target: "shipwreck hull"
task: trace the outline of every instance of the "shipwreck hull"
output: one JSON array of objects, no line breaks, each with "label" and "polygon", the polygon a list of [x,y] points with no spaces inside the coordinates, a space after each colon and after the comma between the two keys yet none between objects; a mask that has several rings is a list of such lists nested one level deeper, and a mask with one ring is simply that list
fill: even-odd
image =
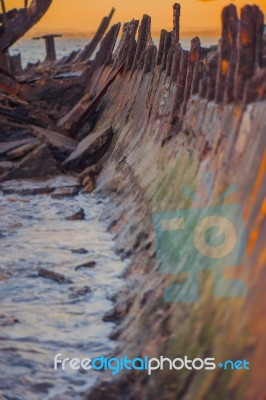
[{"label": "shipwreck hull", "polygon": [[[159,397],[166,400],[180,398],[263,398],[265,384],[262,374],[257,372],[262,367],[265,354],[262,326],[258,323],[265,313],[262,284],[265,266],[263,239],[265,232],[265,146],[266,142],[265,97],[265,69],[263,65],[263,48],[261,38],[261,14],[257,8],[247,7],[242,11],[240,25],[234,7],[230,6],[223,12],[223,36],[217,52],[209,53],[200,47],[199,39],[193,39],[191,52],[183,51],[171,34],[170,45],[166,37],[157,55],[154,47],[141,44],[143,37],[149,37],[149,23],[145,17],[141,25],[147,34],[140,30],[138,42],[132,48],[143,48],[136,60],[130,53],[127,60],[133,60],[115,80],[99,105],[99,114],[94,130],[112,126],[115,132],[115,137],[104,161],[104,168],[97,182],[99,192],[112,196],[114,203],[114,214],[106,217],[110,223],[110,229],[117,236],[117,251],[124,257],[133,256],[133,264],[128,273],[128,288],[116,298],[117,304],[109,320],[120,321],[113,337],[123,342],[117,356],[127,355],[132,358],[142,356],[175,358],[184,354],[195,357],[214,356],[218,359],[247,359],[256,367],[246,375],[234,370],[225,378],[219,369],[210,374],[187,371],[160,371],[147,378],[143,373],[128,373],[113,381],[109,378],[89,395],[87,399],[147,399]],[[206,274],[197,288],[199,297],[196,302],[165,300],[165,290],[180,280],[189,294],[194,283],[185,285],[189,275],[181,277],[179,272],[186,270],[184,265],[191,250],[189,243],[182,250],[182,258],[172,273],[163,272],[155,252],[153,214],[193,207],[193,200],[182,190],[187,187],[202,196],[201,208],[208,213],[215,204],[227,205],[237,203],[243,206],[247,243],[245,264],[224,272],[226,279],[243,281],[247,288],[247,294],[242,298],[221,298],[215,295],[212,270]],[[247,27],[254,23],[254,28],[246,46],[241,42]],[[238,189],[229,199],[221,197],[232,184],[237,184]],[[211,191],[206,190],[206,175],[212,175]],[[100,79],[110,74],[107,66]],[[174,251],[174,242],[168,251]],[[259,17],[251,20],[254,13]],[[195,257],[194,264],[201,262]],[[236,36],[231,42],[231,34]]]},{"label": "shipwreck hull", "polygon": [[[100,49],[92,60],[92,47],[87,46],[83,52],[56,63],[33,68],[23,78],[23,84],[17,81],[13,86],[11,76],[3,90],[20,96],[31,103],[25,106],[35,119],[30,122],[30,131],[47,140],[60,171],[82,172],[80,176],[88,192],[93,190],[108,197],[114,210],[105,217],[116,239],[116,251],[124,258],[131,258],[124,290],[116,296],[114,310],[104,319],[118,323],[112,335],[120,344],[115,356],[139,357],[146,355],[153,357],[214,357],[221,362],[227,359],[248,359],[252,367],[249,372],[216,370],[209,373],[202,371],[156,371],[150,376],[132,371],[113,377],[101,375],[99,382],[88,395],[87,399],[158,399],[168,400],[175,399],[206,399],[210,398],[263,399],[265,395],[265,380],[263,375],[265,354],[265,312],[263,279],[265,274],[265,237],[266,87],[265,46],[263,40],[263,15],[257,6],[244,6],[239,19],[233,4],[225,8],[222,17],[222,35],[217,49],[204,49],[197,37],[192,40],[190,51],[183,50],[179,42],[180,5],[174,6],[174,24],[172,32],[162,31],[158,50],[153,43],[150,31],[151,18],[145,15],[140,23],[134,20],[125,24],[119,46],[114,50],[121,24],[113,25],[102,40],[103,30],[107,29],[112,13],[104,21],[93,44],[101,40]],[[162,260],[156,252],[156,230],[153,221],[154,215],[197,208],[200,215],[211,213],[214,206],[228,207],[233,204],[242,205],[247,244],[244,261],[233,269],[223,270],[219,279],[244,283],[247,292],[228,298],[215,293],[214,270],[204,271],[203,266],[196,278],[196,289],[193,301],[189,296],[195,285],[195,280],[189,280],[190,269],[185,266],[191,251],[190,243],[184,243],[176,269],[167,269],[167,257]],[[81,71],[81,76],[67,81],[54,79],[57,72],[77,69]],[[183,285],[183,302],[167,295],[167,288],[177,284]],[[64,94],[78,83],[75,99],[65,103]],[[29,86],[29,76],[37,72],[45,75]],[[58,101],[58,110],[48,96],[54,87]],[[15,178],[17,170],[2,176],[2,180]],[[168,254],[175,254],[175,242],[168,246]],[[193,193],[201,195],[200,204],[196,204]],[[192,264],[200,264],[200,258],[196,253]],[[231,185],[237,185],[236,192],[231,192]],[[61,149],[67,144],[68,155]]]}]

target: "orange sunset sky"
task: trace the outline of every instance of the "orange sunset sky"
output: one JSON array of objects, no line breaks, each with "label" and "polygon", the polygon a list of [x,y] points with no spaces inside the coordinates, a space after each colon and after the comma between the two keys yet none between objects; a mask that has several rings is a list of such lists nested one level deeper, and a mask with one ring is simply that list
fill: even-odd
[{"label": "orange sunset sky", "polygon": [[[172,6],[175,1],[169,0],[104,0],[100,1],[90,0],[53,0],[53,3],[45,17],[38,24],[37,29],[44,29],[50,31],[79,31],[90,33],[95,31],[102,17],[108,14],[112,6],[116,7],[116,12],[112,23],[119,21],[124,22],[134,18],[139,20],[144,13],[149,14],[152,18],[152,30],[158,32],[161,28],[172,29]],[[231,2],[226,0],[179,0],[182,7],[181,31],[188,32],[219,29],[221,9]],[[21,7],[24,3],[23,0],[5,0],[7,8]],[[266,0],[257,0],[256,2],[266,14]],[[249,1],[241,0],[237,0],[232,2],[238,7],[245,5]]]}]

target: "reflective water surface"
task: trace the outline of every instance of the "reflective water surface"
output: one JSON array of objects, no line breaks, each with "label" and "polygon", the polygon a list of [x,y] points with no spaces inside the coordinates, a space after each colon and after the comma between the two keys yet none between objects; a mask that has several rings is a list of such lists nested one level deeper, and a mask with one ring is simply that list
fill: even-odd
[{"label": "reflective water surface", "polygon": [[[53,359],[55,354],[62,353],[66,357],[93,357],[109,354],[115,345],[108,337],[114,325],[102,321],[103,315],[112,308],[111,295],[119,290],[122,285],[121,275],[125,266],[114,253],[112,237],[106,230],[104,223],[99,221],[103,209],[107,205],[90,195],[81,195],[67,199],[54,199],[47,195],[22,196],[14,195],[0,195],[0,378],[0,400],[81,399],[84,393],[94,382],[97,376],[90,371],[53,371]],[[72,220],[71,216],[81,212],[82,208],[85,213],[85,220]],[[48,274],[52,271],[65,277],[59,282]],[[77,268],[89,262],[88,266]]]}]

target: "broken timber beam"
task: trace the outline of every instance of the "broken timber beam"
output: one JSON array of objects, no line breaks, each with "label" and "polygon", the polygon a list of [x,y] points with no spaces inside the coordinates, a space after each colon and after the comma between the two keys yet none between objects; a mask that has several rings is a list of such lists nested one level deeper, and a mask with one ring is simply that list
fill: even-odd
[{"label": "broken timber beam", "polygon": [[95,34],[91,41],[79,55],[78,59],[74,61],[80,62],[84,61],[89,60],[91,56],[92,56],[98,45],[102,39],[109,25],[115,11],[115,10],[116,9],[112,8],[108,16],[104,17]]},{"label": "broken timber beam", "polygon": [[60,37],[62,37],[62,35],[56,34],[48,34],[50,35],[46,35],[39,37],[34,37],[33,40],[38,40],[43,39],[45,40],[46,50],[46,61],[56,61],[56,53],[55,42],[55,38]]},{"label": "broken timber beam", "polygon": [[5,16],[6,13],[5,0],[1,0],[1,4],[2,12]]},{"label": "broken timber beam", "polygon": [[104,86],[95,97],[91,98],[91,94],[87,93],[85,95],[74,107],[70,112],[59,120],[58,125],[59,128],[63,128],[66,131],[71,132],[71,136],[74,137],[76,136],[83,126],[88,115],[91,109],[95,108],[100,100],[105,94],[110,86],[118,75],[122,70],[125,64],[122,64],[112,75]]}]

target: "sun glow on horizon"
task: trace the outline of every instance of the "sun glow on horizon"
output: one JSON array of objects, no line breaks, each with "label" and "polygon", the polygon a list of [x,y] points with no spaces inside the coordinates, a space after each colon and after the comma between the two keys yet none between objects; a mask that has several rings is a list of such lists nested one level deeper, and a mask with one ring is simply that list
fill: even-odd
[{"label": "sun glow on horizon", "polygon": [[[163,28],[170,30],[172,29],[172,10],[173,0],[129,0],[125,2],[124,0],[106,0],[103,2],[97,2],[90,0],[79,0],[76,2],[61,0],[54,0],[47,13],[34,29],[35,31],[39,29],[56,32],[56,31],[77,32],[83,32],[89,35],[95,32],[103,16],[108,15],[113,6],[116,10],[112,23],[129,21],[133,18],[140,20],[143,14],[149,14],[152,18],[152,32],[158,32]],[[231,2],[227,0],[180,0],[181,8],[181,33],[192,32],[215,31],[219,32],[220,26],[220,17],[222,8]],[[21,0],[5,0],[7,9],[23,7],[25,1]],[[255,3],[266,13],[266,0],[257,0]],[[239,8],[244,6],[249,1],[243,0],[237,0],[232,2]]]}]

